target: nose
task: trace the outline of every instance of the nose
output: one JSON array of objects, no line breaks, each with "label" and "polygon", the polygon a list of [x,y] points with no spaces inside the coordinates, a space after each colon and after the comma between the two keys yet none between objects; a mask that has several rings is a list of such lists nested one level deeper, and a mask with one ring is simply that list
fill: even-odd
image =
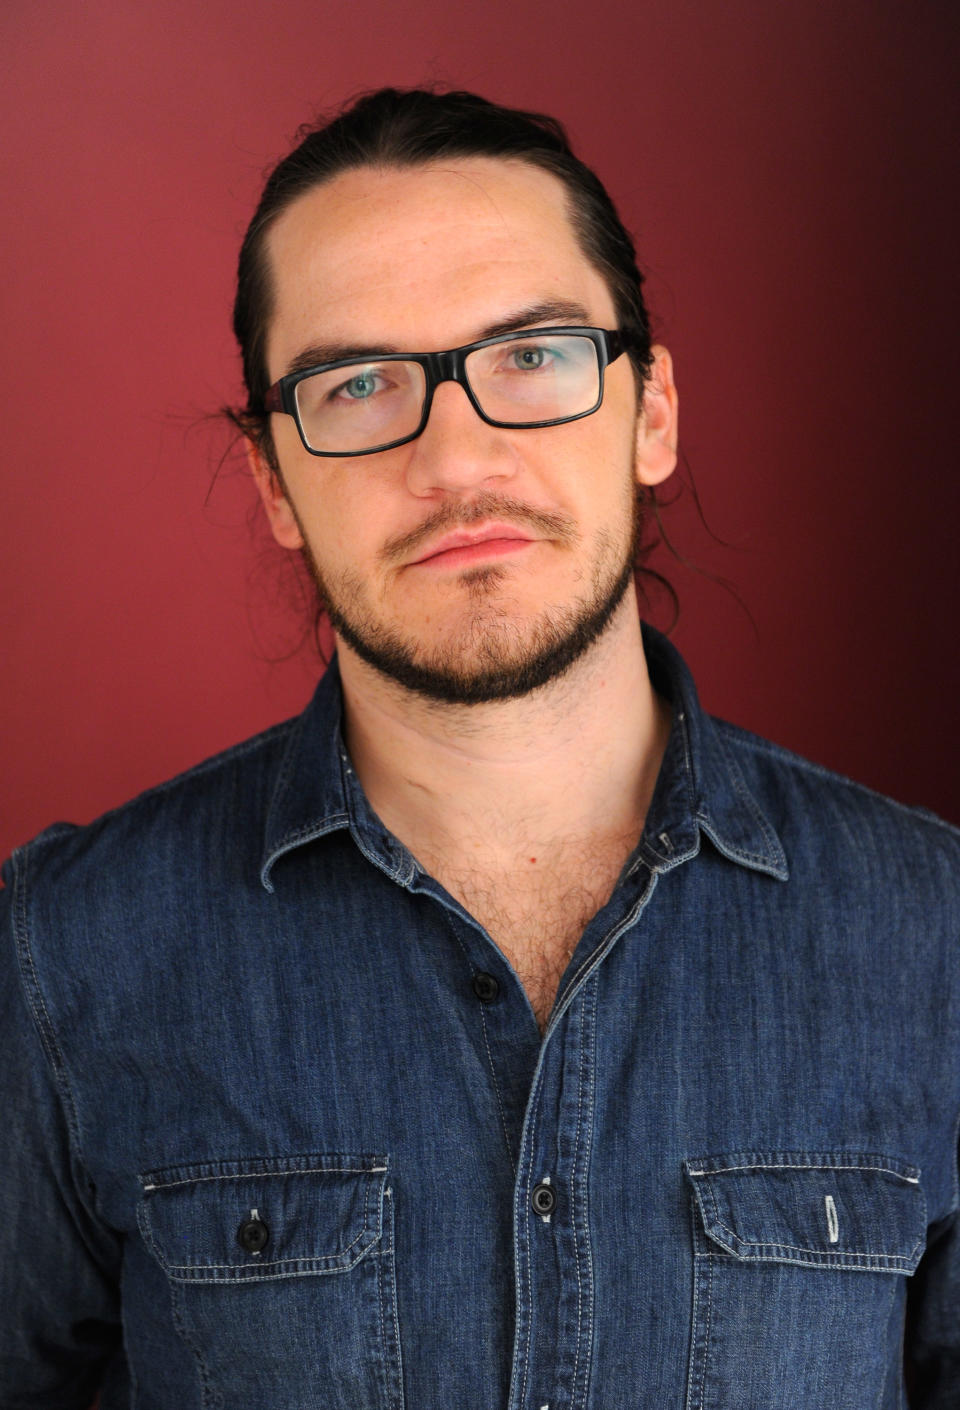
[{"label": "nose", "polygon": [[410,444],[406,474],[409,490],[419,496],[429,496],[438,492],[463,493],[513,476],[516,472],[516,453],[507,431],[485,424],[472,405],[465,389],[454,381],[444,381],[435,387],[427,425],[422,434]]}]

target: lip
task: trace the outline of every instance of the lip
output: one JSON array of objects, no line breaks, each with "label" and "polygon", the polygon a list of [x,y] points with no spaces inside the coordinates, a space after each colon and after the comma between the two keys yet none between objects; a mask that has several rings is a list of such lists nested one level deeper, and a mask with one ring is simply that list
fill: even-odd
[{"label": "lip", "polygon": [[493,523],[484,525],[456,530],[433,542],[425,552],[409,566],[435,565],[440,566],[455,566],[491,556],[498,557],[521,550],[535,540],[522,529],[503,523]]}]

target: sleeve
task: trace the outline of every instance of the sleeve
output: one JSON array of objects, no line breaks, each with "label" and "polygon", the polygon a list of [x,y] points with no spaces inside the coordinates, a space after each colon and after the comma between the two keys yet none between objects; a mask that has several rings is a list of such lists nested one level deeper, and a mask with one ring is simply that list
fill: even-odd
[{"label": "sleeve", "polygon": [[960,1211],[955,1211],[952,1216],[929,1229],[926,1251],[914,1276],[910,1281],[905,1342],[905,1368],[910,1410],[956,1410],[960,1403]]},{"label": "sleeve", "polygon": [[54,1036],[45,1020],[42,1003],[28,999],[32,975],[19,868],[10,862],[2,869],[7,888],[0,890],[0,1087],[5,1128],[0,1145],[0,1404],[7,1410],[88,1410],[101,1383],[103,1371],[120,1346],[119,1285],[121,1239],[97,1217],[93,1186],[77,1154],[75,1119]]}]

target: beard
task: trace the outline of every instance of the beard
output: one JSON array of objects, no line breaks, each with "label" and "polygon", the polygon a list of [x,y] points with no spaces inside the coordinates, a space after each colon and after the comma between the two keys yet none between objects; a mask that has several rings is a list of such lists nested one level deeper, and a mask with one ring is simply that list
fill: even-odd
[{"label": "beard", "polygon": [[[376,619],[366,587],[358,575],[342,573],[334,585],[322,573],[305,540],[304,554],[321,601],[336,634],[363,660],[385,678],[433,702],[451,705],[474,705],[523,697],[563,675],[603,634],[626,595],[634,575],[643,522],[640,494],[632,495],[628,526],[615,535],[609,531],[600,532],[588,589],[568,603],[546,606],[532,621],[511,613],[507,588],[508,569],[496,564],[463,570],[457,580],[470,594],[461,622],[449,638],[429,648]],[[544,514],[498,495],[484,494],[469,505],[449,505],[412,533],[385,546],[384,558],[398,560],[438,531],[494,518],[530,525],[568,545],[577,538],[573,522],[564,517]]]}]

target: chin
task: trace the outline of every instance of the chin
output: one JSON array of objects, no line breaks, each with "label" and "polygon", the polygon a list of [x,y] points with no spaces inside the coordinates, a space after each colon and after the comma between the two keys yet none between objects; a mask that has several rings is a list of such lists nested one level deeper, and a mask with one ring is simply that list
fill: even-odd
[{"label": "chin", "polygon": [[[384,678],[421,697],[443,704],[470,705],[523,698],[559,679],[591,649],[609,627],[633,580],[632,559],[604,592],[597,592],[588,600],[577,600],[572,606],[543,613],[539,621],[525,630],[502,609],[490,606],[474,612],[460,639],[430,653],[397,631],[369,623],[360,627],[328,601],[330,620],[339,638]],[[495,568],[475,570],[484,577],[474,585],[490,587],[490,575],[500,572]]]}]

